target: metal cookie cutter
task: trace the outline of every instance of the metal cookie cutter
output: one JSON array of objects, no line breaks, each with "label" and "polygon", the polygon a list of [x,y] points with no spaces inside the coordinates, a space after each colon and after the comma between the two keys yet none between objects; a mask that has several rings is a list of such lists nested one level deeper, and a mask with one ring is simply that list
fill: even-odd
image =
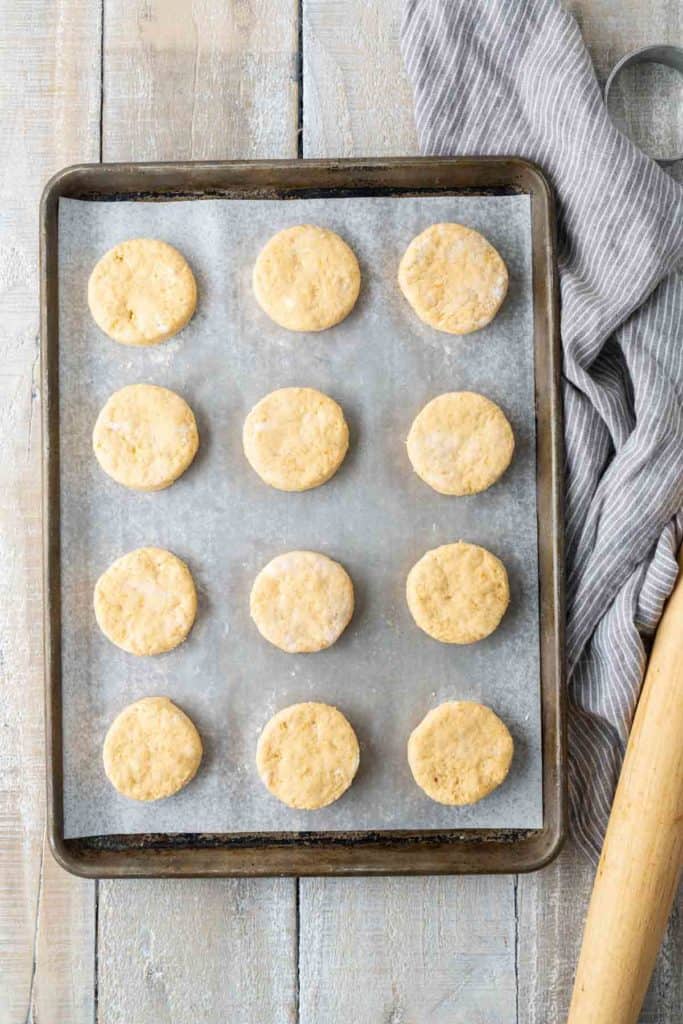
[{"label": "metal cookie cutter", "polygon": [[[611,88],[615,80],[624,68],[638,63],[657,63],[673,68],[683,75],[683,48],[672,45],[655,45],[636,50],[624,56],[613,68],[606,82],[604,92],[605,104],[608,103]],[[662,167],[671,166],[683,158],[683,153],[676,156],[667,158],[655,158],[657,163]]]}]

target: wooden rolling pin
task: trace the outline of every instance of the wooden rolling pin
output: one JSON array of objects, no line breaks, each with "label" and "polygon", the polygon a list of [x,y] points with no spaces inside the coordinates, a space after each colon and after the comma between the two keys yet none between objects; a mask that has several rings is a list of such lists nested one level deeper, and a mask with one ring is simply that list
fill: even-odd
[{"label": "wooden rolling pin", "polygon": [[636,1024],[676,892],[683,858],[683,546],[679,554],[679,576],[658,628],[628,745],[593,889],[568,1019],[569,1024]]}]

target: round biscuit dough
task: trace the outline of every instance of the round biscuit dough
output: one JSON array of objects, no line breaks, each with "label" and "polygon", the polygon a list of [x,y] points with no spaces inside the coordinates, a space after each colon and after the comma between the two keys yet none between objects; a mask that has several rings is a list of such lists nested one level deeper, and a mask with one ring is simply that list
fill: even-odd
[{"label": "round biscuit dough", "polygon": [[197,599],[194,583],[188,567],[168,550],[152,547],[133,550],[117,559],[97,580],[94,595],[94,608],[98,625],[108,639],[123,650],[139,656],[160,654],[172,650],[186,638],[196,617]]},{"label": "round biscuit dough", "polygon": [[253,584],[250,597],[250,613],[261,635],[271,643],[287,653],[308,653],[320,651],[334,644],[349,623],[354,609],[354,594],[352,581],[344,568],[338,563],[319,553],[308,551],[292,551],[276,557],[261,570]]},{"label": "round biscuit dough", "polygon": [[98,416],[93,433],[93,449],[101,468],[115,481],[131,489],[142,491],[156,491],[167,487],[182,475],[192,462],[198,448],[199,438],[195,417],[190,407],[179,395],[163,387],[147,384],[137,384],[124,387],[111,395]]},{"label": "round biscuit dough", "polygon": [[330,397],[315,389],[291,387],[274,391],[264,397],[252,408],[245,421],[243,431],[243,446],[246,457],[254,470],[269,485],[282,491],[303,491],[322,485],[334,475],[344,459],[348,448],[349,432],[341,407]]},{"label": "round biscuit dough", "polygon": [[262,781],[270,792],[290,808],[311,810],[322,808],[336,801],[351,785],[359,765],[359,747],[355,732],[343,714],[335,708],[323,703],[308,702],[291,705],[277,713],[266,725],[258,741],[256,758],[257,768]]},{"label": "round biscuit dough", "polygon": [[258,255],[253,271],[253,288],[258,303],[271,319],[281,326],[292,331],[311,332],[322,331],[339,323],[351,312],[357,300],[360,288],[360,268],[355,254],[343,239],[333,231],[313,225],[300,225],[281,230],[269,240]]},{"label": "round biscuit dough", "polygon": [[439,223],[429,227],[411,241],[400,263],[398,277],[400,288],[419,318],[429,325],[443,332],[458,335],[468,334],[484,327],[495,317],[505,298],[508,287],[508,274],[506,266],[498,252],[479,232],[456,223]]},{"label": "round biscuit dough", "polygon": [[170,796],[182,789],[195,775],[202,759],[202,744],[198,731],[188,716],[166,697],[148,697],[137,701],[123,709],[110,726],[104,742],[103,759],[106,775],[117,791],[126,797],[141,801],[152,801]]},{"label": "round biscuit dough", "polygon": [[509,604],[509,587],[506,569],[499,559],[483,547],[460,541],[429,550],[412,568],[407,578],[406,595],[409,608],[417,625],[431,637],[444,643],[469,644],[485,638],[497,628]]},{"label": "round biscuit dough", "polygon": [[407,439],[407,452],[414,470],[421,479],[439,493],[446,495],[467,495],[484,491],[497,481],[510,464],[514,449],[514,435],[505,414],[494,402],[477,393],[463,391],[443,394],[430,401],[415,418]]},{"label": "round biscuit dough", "polygon": [[477,802],[497,788],[507,776],[513,756],[513,740],[506,726],[491,709],[479,703],[466,701],[445,702],[430,711],[411,734],[408,743],[408,761],[415,781],[432,800],[447,805],[465,805]]},{"label": "round biscuit dough", "polygon": [[163,241],[140,238],[125,241],[112,248],[96,263],[88,283],[88,302],[93,318],[104,333],[119,343],[135,346],[148,346],[167,340],[186,326],[195,311],[197,300],[197,286],[192,270],[180,252]]}]

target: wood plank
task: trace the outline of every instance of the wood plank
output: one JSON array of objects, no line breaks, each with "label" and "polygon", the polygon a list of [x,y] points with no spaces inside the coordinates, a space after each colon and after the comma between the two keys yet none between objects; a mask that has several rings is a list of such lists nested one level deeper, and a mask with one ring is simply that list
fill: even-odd
[{"label": "wood plank", "polygon": [[640,1024],[666,1024],[683,1019],[683,888],[680,887],[668,925],[664,941],[641,1013]]},{"label": "wood plank", "polygon": [[[297,0],[253,0],[249,3],[224,4],[209,0],[105,0],[104,53],[103,159],[110,160],[196,159],[296,156],[298,104]],[[222,1020],[287,1022],[296,1020],[296,882],[292,880],[106,881],[99,885],[98,998],[100,1024],[129,1024],[131,1020],[168,1024]]]},{"label": "wood plank", "polygon": [[517,1021],[515,961],[515,881],[512,876],[447,878],[302,879],[300,883],[300,1022],[306,1024],[337,1020],[363,1024],[423,1022],[431,1024],[513,1024]]},{"label": "wood plank", "polygon": [[336,157],[408,155],[418,151],[412,111],[412,93],[403,67],[399,46],[399,34],[403,0],[303,0],[303,152],[305,157]]},{"label": "wood plank", "polygon": [[35,952],[36,969],[29,1021],[42,1024],[91,1023],[94,1018],[96,933],[95,920],[96,887],[94,883],[76,879],[62,870],[52,857],[45,838],[43,853],[41,884],[42,897],[39,902]]},{"label": "wood plank", "polygon": [[[599,80],[603,83],[618,60],[633,50],[655,44],[679,44],[683,35],[683,7],[678,0],[657,0],[644,4],[638,0],[629,0],[620,4],[613,0],[572,0],[568,5],[575,15],[593,59]],[[680,111],[683,107],[683,81],[676,71],[656,65],[642,65],[624,70],[616,80],[609,101],[610,113],[620,128],[650,155],[659,157],[673,156],[683,152]],[[679,164],[669,171],[679,182],[683,182],[683,167]]]},{"label": "wood plank", "polygon": [[[519,978],[519,1024],[564,1024],[568,1010],[577,960],[593,881],[594,867],[569,842],[559,858],[545,870],[534,875],[520,876],[518,888]],[[680,1019],[680,1009],[683,1004],[683,974],[681,970],[683,943],[683,903],[680,899],[670,921],[668,932],[641,1017],[641,1024],[668,1024]]]},{"label": "wood plank", "polygon": [[[300,1024],[337,1019],[363,1024],[412,1021],[457,1024],[485,1021],[489,1024],[507,1024],[516,1020],[515,935],[515,880],[511,878],[307,879],[300,881]],[[303,0],[303,153],[309,157],[408,155],[417,152],[410,88],[404,73],[399,48],[401,0]]]},{"label": "wood plank", "polygon": [[[99,65],[98,6],[82,2],[18,5],[6,0],[0,6],[5,42],[0,47],[7,101],[0,127],[13,162],[4,177],[5,219],[0,230],[0,285],[11,317],[2,344],[4,374],[0,378],[0,423],[4,455],[0,470],[0,578],[3,588],[0,648],[2,655],[3,787],[0,791],[0,992],[0,1024],[28,1019],[79,1021],[92,1018],[91,983],[92,885],[68,877],[47,860],[41,872],[42,730],[35,710],[41,706],[39,630],[39,570],[36,557],[38,503],[35,376],[36,341],[34,207],[42,177],[66,161],[96,158]],[[110,159],[294,154],[296,103],[296,60],[280,30],[296,24],[287,3],[215,4],[157,2],[107,5],[113,74],[105,74],[105,98],[112,106],[112,142],[104,141],[104,156]],[[401,66],[396,44],[399,4],[394,0],[329,4],[307,3],[323,20],[315,37],[303,32],[310,58],[303,85],[308,86],[306,155],[346,155],[413,151],[409,138],[409,90],[394,74]],[[589,893],[590,868],[561,862],[540,875],[520,880],[520,953],[537,935],[536,957],[550,965],[566,991],[572,970],[582,914],[573,919],[574,891]],[[324,886],[350,887],[345,897],[361,929],[366,917],[364,952],[347,965],[359,975],[379,954],[386,937],[378,930],[375,947],[369,949],[370,913],[364,914],[364,886],[387,886],[388,895],[375,898],[387,922],[440,929],[441,914],[427,915],[435,895],[428,884],[496,883],[501,880],[411,880],[425,887],[413,895],[421,911],[409,919],[404,903],[403,880],[304,882],[301,948],[309,982],[314,958],[306,954],[310,926],[334,911]],[[587,0],[572,5],[580,12],[601,74],[612,61],[602,40],[616,37],[620,53],[640,42],[671,34],[681,8],[670,0],[643,8],[636,0]],[[221,890],[220,906],[236,909],[245,883],[141,883],[131,908],[113,883],[104,883],[101,959],[117,950],[122,914],[106,912],[108,898],[141,919],[159,899],[173,909],[164,887],[204,885],[199,914],[188,911],[184,887],[178,897],[198,933],[212,917],[213,886]],[[670,1024],[680,1007],[681,917],[674,917],[645,1020]],[[550,979],[533,973],[530,955],[520,962],[520,1015],[527,1011],[526,994],[535,1008],[529,1020],[559,1021]],[[426,968],[411,974],[407,954],[397,955],[406,935],[399,932],[378,972],[398,981],[391,1007],[405,1005],[403,990],[426,979]],[[291,883],[249,883],[242,914],[248,915],[270,885],[286,889],[272,898],[287,937],[291,931]],[[257,938],[232,927],[223,949],[227,958],[248,956]],[[164,951],[165,980],[173,996],[189,988],[173,989],[174,968],[180,961],[180,941]],[[259,945],[263,964],[279,952],[289,964],[288,941],[280,947]],[[323,959],[339,939],[328,928],[317,948]],[[117,977],[124,988],[130,963],[100,979],[104,988]],[[291,1008],[280,1002],[267,1020],[293,1019]],[[350,31],[365,59],[353,67],[348,39]],[[544,930],[546,905],[557,906],[557,922]],[[335,95],[329,95],[321,76],[328,61]],[[336,24],[336,35],[325,34],[327,5]],[[173,918],[173,929],[191,948],[187,930]],[[195,94],[188,86],[190,72],[199,82]],[[308,1004],[302,975],[302,1012]],[[186,25],[199,42],[187,43]],[[218,980],[213,972],[205,981],[207,989]],[[467,913],[457,934],[466,935]],[[266,919],[269,938],[277,923]],[[142,1018],[136,1007],[129,1019]]]},{"label": "wood plank", "polygon": [[574,14],[581,29],[583,37],[591,55],[599,81],[604,82],[611,69],[621,57],[634,50],[649,45],[670,43],[680,45],[683,22],[683,9],[678,0],[648,0],[647,4],[639,0],[567,0],[566,6]]},{"label": "wood plank", "polygon": [[155,1022],[167,1024],[212,1024],[221,1020],[283,1024],[296,1021],[296,909],[291,880],[210,880],[147,880],[100,883],[99,920],[99,1024],[123,1024]]},{"label": "wood plank", "polygon": [[40,524],[40,398],[38,389],[37,208],[44,181],[62,165],[98,157],[100,7],[84,0],[35,0],[30,4],[0,0],[0,59],[3,87],[0,93],[0,150],[4,155],[0,228],[0,287],[4,315],[0,349],[0,703],[2,779],[0,797],[0,1023],[11,1024],[39,1018],[46,1024],[93,1020],[94,886],[65,874],[53,863],[44,843],[43,685]]},{"label": "wood plank", "polygon": [[252,157],[288,157],[297,155],[298,79],[298,23],[297,0],[253,0],[237,3],[219,3],[214,0],[104,0],[104,51],[103,160],[135,160],[232,159]]},{"label": "wood plank", "polygon": [[580,941],[593,879],[593,868],[569,842],[559,858],[545,870],[534,875],[520,877],[518,891],[519,939],[519,986],[520,1024],[560,1024],[566,1017]]}]

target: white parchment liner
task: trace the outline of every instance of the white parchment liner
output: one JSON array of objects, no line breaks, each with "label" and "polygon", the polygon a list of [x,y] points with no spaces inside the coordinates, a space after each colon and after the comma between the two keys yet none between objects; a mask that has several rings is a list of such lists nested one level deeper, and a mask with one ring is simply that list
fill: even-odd
[{"label": "white parchment liner", "polygon": [[[438,197],[275,200],[220,200],[167,203],[60,201],[59,234],[62,607],[65,836],[118,833],[540,827],[542,820],[530,211],[528,196]],[[143,236],[165,239],[185,253],[199,281],[199,306],[194,319],[178,338],[155,348],[132,350],[107,339],[92,322],[85,297],[88,276],[99,255],[120,240]],[[510,272],[510,296],[491,327],[462,339],[423,326],[405,302],[396,284],[397,263],[413,235],[439,220],[461,221],[482,231],[502,253]],[[337,229],[359,256],[364,280],[357,308],[342,325],[321,334],[290,334],[270,322],[253,299],[249,275],[260,246],[278,229],[306,221]],[[102,473],[91,451],[91,432],[97,413],[112,391],[126,384],[146,381],[170,387],[186,397],[196,414],[201,436],[200,454],[186,476],[166,491],[148,495],[125,491]],[[199,618],[186,644],[163,657],[137,658],[116,649],[98,632],[91,604],[95,578],[118,556],[142,544],[166,546],[189,563],[200,592]],[[318,812],[292,812],[268,794],[255,773],[254,754],[258,733],[273,712],[291,702],[314,699],[334,703],[350,718],[361,742],[361,766],[355,785],[337,804]],[[250,469],[241,450],[241,428],[246,413],[268,390],[287,385],[317,386],[342,404],[351,428],[351,450],[337,477],[321,488],[300,495],[269,490]],[[502,405],[514,426],[516,458],[503,480],[483,495],[454,499],[435,494],[412,472],[404,445],[412,419],[428,399],[454,388],[478,390]],[[516,752],[510,777],[497,792],[471,808],[446,808],[429,801],[413,783],[404,754],[408,735],[431,706],[454,697],[483,700],[499,713],[514,734]],[[261,638],[248,615],[248,595],[254,575],[272,556],[295,547],[319,550],[341,561],[354,579],[358,609],[341,641],[324,653],[294,656],[281,653]],[[495,635],[469,648],[438,644],[415,627],[404,600],[405,574],[426,549],[460,538],[482,544],[502,558],[510,575],[512,602]],[[169,695],[192,716],[205,742],[205,758],[197,778],[175,798],[144,805],[121,798],[104,778],[100,748],[108,725],[122,707],[141,696]]]}]

